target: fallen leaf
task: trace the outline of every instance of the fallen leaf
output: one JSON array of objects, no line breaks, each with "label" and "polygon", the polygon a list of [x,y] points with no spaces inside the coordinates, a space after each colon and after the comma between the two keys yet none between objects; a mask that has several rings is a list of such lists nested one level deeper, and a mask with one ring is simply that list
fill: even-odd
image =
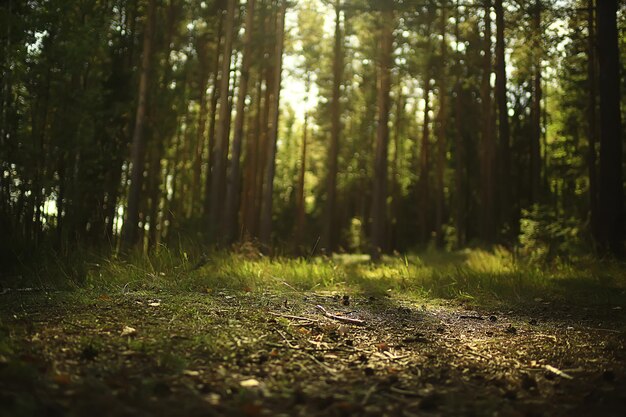
[{"label": "fallen leaf", "polygon": [[120,335],[123,337],[126,336],[132,336],[136,334],[137,332],[138,331],[134,328],[129,326],[125,326],[122,331]]},{"label": "fallen leaf", "polygon": [[245,380],[244,380],[240,382],[240,385],[245,388],[251,388],[258,387],[260,384],[261,383],[257,380],[253,378]]}]

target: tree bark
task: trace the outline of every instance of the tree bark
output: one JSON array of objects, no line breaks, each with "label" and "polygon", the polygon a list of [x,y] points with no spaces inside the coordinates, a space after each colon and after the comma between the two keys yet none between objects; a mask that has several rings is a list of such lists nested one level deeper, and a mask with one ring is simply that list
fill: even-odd
[{"label": "tree bark", "polygon": [[341,129],[340,114],[340,87],[342,82],[343,70],[343,61],[341,20],[341,0],[336,0],[335,5],[335,25],[333,58],[333,82],[331,108],[331,136],[328,157],[327,198],[325,212],[323,238],[323,246],[328,252],[332,252],[336,247],[336,229],[335,224],[336,212],[336,188],[338,169],[339,139]]},{"label": "tree bark", "polygon": [[600,78],[599,88],[600,98],[600,150],[599,209],[598,240],[601,250],[619,257],[624,256],[624,217],[621,127],[620,102],[620,73],[617,21],[617,0],[603,0],[597,2],[597,42]]},{"label": "tree bark", "polygon": [[379,42],[379,70],[377,99],[378,121],[375,149],[375,156],[373,186],[371,256],[374,261],[379,260],[384,247],[386,227],[388,166],[389,119],[390,101],[391,75],[390,71],[392,63],[394,12],[389,4],[386,9],[382,11],[382,18]]},{"label": "tree bark", "polygon": [[237,238],[237,234],[239,221],[238,216],[239,212],[240,190],[241,173],[240,164],[244,122],[246,105],[245,104],[247,94],[250,75],[250,69],[252,62],[252,54],[251,47],[253,31],[255,0],[248,0],[246,13],[245,30],[246,30],[243,47],[243,54],[240,80],[236,108],[232,152],[226,200],[225,219],[225,235],[228,243],[233,241]]},{"label": "tree bark", "polygon": [[442,247],[445,242],[443,227],[444,219],[445,198],[444,189],[444,173],[446,158],[446,136],[448,111],[447,94],[447,77],[446,73],[447,55],[447,42],[446,37],[447,15],[447,1],[444,1],[441,10],[440,33],[442,38],[441,43],[441,59],[442,65],[439,86],[439,101],[437,147],[436,174],[436,193],[435,216],[435,229],[437,246]]},{"label": "tree bark", "polygon": [[209,241],[213,242],[217,241],[219,229],[222,223],[223,207],[225,196],[226,162],[223,156],[228,154],[229,138],[229,127],[231,119],[229,97],[230,73],[234,26],[236,0],[227,0],[224,41],[222,56],[221,76],[219,88],[219,119],[216,128],[216,135],[213,150],[213,170],[211,176],[211,192],[209,204],[209,228],[208,233]]},{"label": "tree bark", "polygon": [[271,124],[269,129],[267,155],[265,171],[265,180],[263,186],[263,194],[261,208],[260,233],[260,242],[268,248],[271,244],[272,224],[272,216],[273,196],[278,130],[281,81],[285,18],[287,4],[285,0],[282,0],[279,7],[276,24],[275,66],[274,71],[272,107],[270,109],[270,116],[269,120]]},{"label": "tree bark", "polygon": [[207,163],[205,181],[203,204],[202,209],[202,213],[207,222],[206,225],[209,226],[211,193],[211,176],[213,161],[213,149],[215,142],[215,130],[217,118],[217,106],[219,98],[218,88],[219,80],[220,59],[221,53],[220,49],[223,39],[223,28],[224,16],[220,11],[220,15],[217,34],[212,83],[210,119],[207,140]]},{"label": "tree bark", "polygon": [[495,0],[494,6],[496,17],[496,45],[495,49],[496,71],[496,77],[495,94],[497,103],[498,115],[498,127],[499,163],[498,169],[499,187],[497,187],[500,196],[499,203],[500,212],[499,219],[500,226],[509,225],[512,220],[513,211],[511,207],[512,201],[510,188],[512,184],[510,173],[510,132],[507,101],[507,87],[505,52],[505,40],[504,36],[505,26],[503,0]]},{"label": "tree bark", "polygon": [[[294,244],[298,247],[302,244],[304,233],[306,216],[305,209],[305,195],[304,191],[306,170],[307,147],[308,137],[308,125],[309,115],[307,110],[304,117],[303,134],[301,149],[300,165],[298,178],[296,202],[296,221],[294,235]],[[307,82],[307,93],[308,91],[308,80]]]},{"label": "tree bark", "polygon": [[484,0],[485,23],[484,41],[483,70],[481,85],[482,119],[481,168],[481,209],[481,236],[484,241],[492,243],[495,233],[494,181],[493,175],[494,173],[493,166],[495,154],[495,144],[493,139],[492,124],[492,111],[491,86],[490,82],[492,69],[491,38],[491,0]]},{"label": "tree bark", "polygon": [[597,66],[596,53],[595,24],[595,9],[594,0],[587,0],[587,8],[588,18],[587,22],[588,30],[588,58],[587,75],[588,93],[587,126],[588,153],[587,157],[589,184],[589,202],[590,208],[589,217],[591,233],[595,240],[598,236],[598,195],[596,150],[597,136],[597,118],[596,114],[597,104],[597,87],[596,64]]},{"label": "tree bark", "polygon": [[542,72],[541,63],[542,59],[541,24],[541,15],[542,5],[541,0],[536,0],[532,12],[532,24],[534,44],[532,52],[533,64],[533,80],[531,118],[532,121],[530,142],[530,204],[540,203],[541,177],[541,128]]},{"label": "tree bark", "polygon": [[123,225],[124,230],[123,234],[123,243],[124,249],[128,249],[138,243],[138,235],[139,209],[141,193],[143,182],[145,151],[145,144],[144,129],[146,116],[148,88],[152,51],[152,36],[154,29],[154,25],[156,10],[156,0],[149,0],[143,41],[142,62],[138,95],[138,104],[135,121],[131,152],[131,179],[126,212],[126,220]]}]

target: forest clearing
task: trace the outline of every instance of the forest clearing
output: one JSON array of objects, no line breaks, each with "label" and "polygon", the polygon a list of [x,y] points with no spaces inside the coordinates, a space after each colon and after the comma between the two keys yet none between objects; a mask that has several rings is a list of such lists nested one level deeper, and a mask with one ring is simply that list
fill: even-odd
[{"label": "forest clearing", "polygon": [[[390,258],[375,266],[355,257],[307,261],[252,259],[247,255],[217,255],[198,268],[192,265],[150,270],[131,265],[101,268],[83,289],[71,291],[4,291],[0,300],[0,400],[3,415],[133,416],[138,415],[208,416],[417,416],[622,416],[626,405],[626,284],[622,266],[562,267],[543,273],[529,266],[517,267],[508,259],[481,251],[452,254],[433,253],[404,259]],[[101,273],[115,273],[118,280],[102,279]]]},{"label": "forest clearing", "polygon": [[623,140],[626,136],[626,1],[597,0],[4,0],[0,1],[0,416],[191,416],[481,416],[625,416],[626,405],[626,213]]}]

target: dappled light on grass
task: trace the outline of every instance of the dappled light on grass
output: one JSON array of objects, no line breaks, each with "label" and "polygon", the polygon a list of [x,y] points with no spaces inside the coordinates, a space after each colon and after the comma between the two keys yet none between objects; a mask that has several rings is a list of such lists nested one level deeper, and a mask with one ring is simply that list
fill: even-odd
[{"label": "dappled light on grass", "polygon": [[515,259],[512,253],[501,247],[492,250],[466,249],[455,252],[430,251],[402,256],[385,256],[380,263],[370,263],[367,257],[358,255],[341,255],[330,258],[318,257],[310,259],[255,256],[245,253],[210,252],[205,254],[176,254],[164,249],[137,262],[109,260],[90,270],[86,282],[92,288],[117,288],[123,291],[142,289],[167,289],[177,291],[210,292],[225,289],[242,291],[271,290],[284,292],[325,291],[343,291],[377,296],[391,295],[415,299],[436,298],[473,300],[477,303],[518,303],[531,302],[536,298],[551,297],[562,302],[624,304],[624,267],[618,263],[606,263],[602,266],[596,261],[582,260],[575,264],[567,263],[537,264]]}]

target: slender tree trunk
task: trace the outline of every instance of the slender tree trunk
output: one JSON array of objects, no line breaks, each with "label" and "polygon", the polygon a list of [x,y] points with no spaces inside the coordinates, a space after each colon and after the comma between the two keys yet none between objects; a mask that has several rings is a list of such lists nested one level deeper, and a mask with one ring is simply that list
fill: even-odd
[{"label": "slender tree trunk", "polygon": [[436,176],[435,232],[437,246],[442,247],[445,240],[443,228],[445,203],[444,184],[444,173],[446,158],[446,138],[448,110],[447,105],[447,77],[446,73],[447,55],[447,39],[446,35],[447,19],[447,1],[444,0],[441,11],[440,33],[442,38],[441,43],[441,60],[444,66],[441,70],[439,85],[439,103],[437,145]]},{"label": "slender tree trunk", "polygon": [[597,39],[600,79],[599,87],[600,99],[600,152],[599,205],[598,241],[602,250],[619,257],[624,256],[624,200],[622,162],[622,149],[620,103],[620,72],[617,20],[617,0],[602,0],[597,2]]},{"label": "slender tree trunk", "polygon": [[462,101],[462,96],[463,92],[462,83],[461,55],[458,47],[461,41],[459,27],[459,0],[456,0],[455,15],[455,39],[456,43],[455,60],[455,85],[456,95],[454,99],[455,111],[454,109],[455,127],[455,146],[456,150],[455,155],[455,222],[457,247],[462,247],[466,244],[467,234],[466,220],[467,218],[467,177],[465,145],[463,137],[463,129],[462,116],[463,112]]},{"label": "slender tree trunk", "polygon": [[510,225],[513,219],[511,192],[510,188],[512,185],[510,173],[510,163],[511,159],[510,152],[510,131],[508,113],[507,101],[505,49],[505,39],[504,35],[505,27],[503,0],[495,0],[494,6],[496,17],[496,45],[495,49],[496,69],[496,78],[495,93],[498,111],[499,160],[498,173],[499,188],[497,187],[500,198],[499,202],[500,220],[501,225]]},{"label": "slender tree trunk", "polygon": [[495,146],[492,129],[493,125],[492,116],[492,91],[490,82],[492,70],[491,35],[491,0],[484,0],[485,12],[485,22],[483,66],[483,71],[481,83],[482,120],[481,167],[482,180],[481,183],[481,221],[481,238],[487,242],[492,242],[495,236],[495,211],[494,202],[494,172],[493,168],[495,153]]},{"label": "slender tree trunk", "polygon": [[394,14],[390,4],[382,13],[382,22],[379,41],[379,70],[377,99],[378,121],[375,151],[373,195],[372,208],[372,240],[371,255],[373,260],[380,260],[381,253],[384,249],[387,207],[388,156],[390,96],[392,55],[393,51],[393,36]]},{"label": "slender tree trunk", "polygon": [[400,161],[402,157],[401,152],[401,141],[403,122],[403,117],[405,109],[405,103],[401,84],[398,89],[396,107],[396,112],[394,124],[394,137],[393,135],[394,151],[391,172],[391,192],[390,223],[390,232],[388,238],[388,248],[397,249],[398,239],[399,209],[400,193]]},{"label": "slender tree trunk", "polygon": [[333,82],[331,108],[331,134],[328,158],[327,197],[324,217],[323,246],[331,253],[336,247],[336,229],[335,225],[336,215],[336,188],[338,169],[339,141],[341,128],[340,115],[340,88],[343,76],[343,52],[342,47],[343,39],[341,27],[341,0],[335,0],[335,26],[333,58]]},{"label": "slender tree trunk", "polygon": [[199,101],[199,110],[197,128],[196,132],[195,151],[193,162],[192,199],[192,214],[197,213],[196,207],[201,206],[201,192],[202,166],[205,144],[207,113],[207,94],[206,92],[209,80],[207,51],[208,39],[203,37],[197,40],[197,47],[199,71],[198,83],[200,100]]},{"label": "slender tree trunk", "polygon": [[531,138],[530,151],[530,176],[531,186],[530,203],[532,204],[540,202],[541,178],[541,125],[542,75],[541,60],[542,62],[541,19],[541,11],[542,7],[541,0],[536,0],[532,14],[532,23],[534,43],[533,48],[533,81],[532,104],[531,112],[532,116]]},{"label": "slender tree trunk", "polygon": [[154,25],[156,10],[156,0],[149,0],[143,41],[142,62],[138,95],[138,104],[135,121],[131,152],[131,164],[132,162],[130,188],[128,192],[128,200],[126,212],[126,219],[123,225],[124,230],[123,235],[123,245],[126,250],[138,243],[139,232],[138,228],[140,200],[143,183],[145,152],[145,145],[144,128],[146,116],[148,88],[150,68],[152,52],[152,34],[154,29]]},{"label": "slender tree trunk", "polygon": [[430,226],[431,211],[430,198],[430,113],[431,109],[430,104],[430,97],[431,67],[430,59],[427,65],[424,89],[424,99],[425,103],[424,107],[422,133],[420,151],[420,163],[418,185],[419,207],[418,216],[420,236],[421,243],[426,243],[430,238],[430,234],[432,230]]},{"label": "slender tree trunk", "polygon": [[256,108],[254,118],[253,129],[250,130],[248,137],[248,146],[246,156],[246,178],[244,186],[245,191],[244,195],[243,214],[243,218],[244,224],[243,231],[245,238],[250,238],[256,235],[256,221],[258,213],[256,209],[257,191],[257,176],[259,157],[259,139],[261,128],[261,115],[263,111],[263,80],[260,76],[257,83],[256,98]]},{"label": "slender tree trunk", "polygon": [[272,224],[272,215],[273,195],[276,158],[279,112],[282,66],[282,61],[284,38],[285,17],[287,5],[286,1],[282,0],[279,7],[276,24],[275,66],[274,71],[272,106],[270,110],[270,126],[268,138],[267,154],[261,211],[260,230],[260,240],[267,248],[271,244]]},{"label": "slender tree trunk", "polygon": [[224,155],[228,153],[229,139],[229,128],[231,116],[230,112],[229,95],[230,71],[233,39],[235,11],[236,0],[228,0],[226,16],[224,41],[222,57],[221,76],[219,88],[220,101],[219,110],[219,120],[216,129],[215,143],[213,149],[213,169],[211,177],[211,197],[209,203],[209,240],[213,242],[217,241],[219,229],[222,223],[223,205],[225,198],[225,189],[226,169]]},{"label": "slender tree trunk", "polygon": [[[305,209],[305,195],[304,191],[306,170],[307,147],[308,137],[308,125],[309,115],[307,110],[304,117],[303,133],[298,181],[296,203],[296,221],[294,235],[294,242],[298,248],[302,243],[304,234],[306,216]],[[307,93],[308,91],[308,80],[307,82]]]},{"label": "slender tree trunk", "polygon": [[248,90],[248,86],[250,75],[250,68],[252,61],[252,52],[251,48],[253,32],[255,0],[248,0],[246,14],[245,29],[246,31],[244,40],[241,73],[241,79],[239,84],[233,140],[232,155],[229,174],[225,214],[226,238],[228,243],[236,239],[238,231],[238,220],[240,195],[240,186],[241,176],[240,167],[241,151],[244,132],[243,128],[245,117],[245,103]]},{"label": "slender tree trunk", "polygon": [[430,180],[431,157],[430,142],[430,121],[431,103],[430,98],[431,90],[432,66],[432,47],[431,34],[432,28],[435,18],[435,9],[431,7],[428,12],[426,33],[428,34],[426,43],[425,52],[427,54],[423,89],[424,91],[424,106],[422,132],[419,160],[418,195],[418,220],[420,243],[425,244],[430,240],[432,229],[431,185]]},{"label": "slender tree trunk", "polygon": [[595,17],[595,9],[594,0],[587,0],[588,25],[588,61],[587,72],[588,94],[587,123],[588,154],[587,157],[589,184],[590,226],[591,232],[594,239],[598,237],[598,216],[599,212],[598,201],[597,166],[596,158],[597,128],[596,113],[597,105],[596,101],[597,91],[597,84],[596,67],[597,63],[596,56]]},{"label": "slender tree trunk", "polygon": [[209,125],[207,145],[207,158],[203,204],[203,215],[207,222],[207,228],[209,224],[210,214],[211,188],[211,174],[213,166],[213,150],[215,142],[215,130],[217,118],[217,107],[219,96],[219,88],[218,90],[219,79],[220,59],[221,51],[220,47],[223,39],[223,27],[224,15],[220,13],[216,43],[212,83],[210,119]]}]

